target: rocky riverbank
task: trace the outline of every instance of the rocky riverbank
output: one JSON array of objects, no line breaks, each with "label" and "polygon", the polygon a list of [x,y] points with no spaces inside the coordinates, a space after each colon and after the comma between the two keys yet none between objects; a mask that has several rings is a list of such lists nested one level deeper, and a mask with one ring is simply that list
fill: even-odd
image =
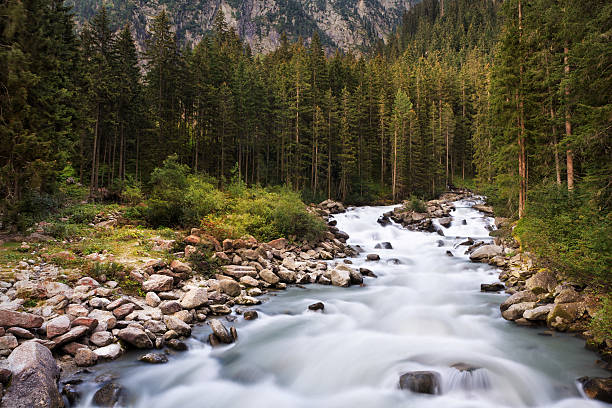
[{"label": "rocky riverbank", "polygon": [[[163,350],[183,351],[187,349],[184,339],[190,336],[195,324],[208,324],[212,331],[208,339],[212,347],[236,341],[238,334],[231,322],[240,316],[247,320],[257,319],[257,312],[248,308],[261,303],[261,296],[269,292],[286,289],[288,285],[316,283],[344,287],[363,283],[363,274],[345,263],[330,265],[329,260],[346,258],[355,254],[355,250],[345,244],[348,235],[337,229],[331,220],[323,238],[312,242],[292,243],[283,238],[267,242],[259,242],[251,237],[220,242],[200,229],[192,229],[184,239],[184,252],[173,256],[184,259],[153,259],[128,273],[133,294],[128,294],[117,282],[102,276],[83,276],[73,283],[64,280],[65,272],[58,265],[33,260],[20,262],[12,275],[4,277],[0,291],[0,356],[7,359],[1,361],[0,381],[6,388],[2,406],[32,406],[29,401],[32,396],[23,390],[30,389],[49,407],[62,406],[56,384],[61,369],[63,376],[104,361],[116,359],[129,349],[144,349],[159,350],[140,357],[143,362],[162,363],[168,360]],[[214,272],[205,277],[195,272],[189,261],[204,245],[213,249],[212,263],[219,266]],[[117,386],[103,383],[95,398],[100,405],[109,406],[121,398]],[[324,217],[345,210],[341,204],[327,201],[312,209]],[[70,404],[78,397],[69,380],[62,392]],[[167,239],[154,243],[160,250],[169,250],[176,244]],[[32,353],[40,357],[24,365],[24,356]],[[38,298],[34,305],[27,304],[25,292]],[[22,374],[25,366],[41,375],[33,376]],[[30,247],[26,241],[21,247]]]}]

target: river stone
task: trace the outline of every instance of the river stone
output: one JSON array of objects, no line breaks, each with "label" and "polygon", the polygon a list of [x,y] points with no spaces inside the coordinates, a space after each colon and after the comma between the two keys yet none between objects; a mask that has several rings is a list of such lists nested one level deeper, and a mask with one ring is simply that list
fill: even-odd
[{"label": "river stone", "polygon": [[149,279],[142,284],[143,290],[147,291],[160,292],[172,290],[173,284],[173,278],[166,275],[152,274]]},{"label": "river stone", "polygon": [[43,318],[39,316],[29,313],[12,311],[8,310],[0,310],[0,326],[5,327],[14,327],[12,326],[20,327],[28,329],[35,328],[39,328],[43,323]]},{"label": "river stone", "polygon": [[112,343],[113,341],[113,336],[110,332],[106,331],[101,331],[99,332],[94,332],[90,337],[90,342],[94,344],[95,346],[102,347],[106,346]]},{"label": "river stone", "polygon": [[216,319],[211,319],[208,323],[212,330],[214,335],[222,342],[228,344],[233,343],[234,339],[230,333],[220,320]]},{"label": "river stone", "polygon": [[148,306],[152,307],[156,307],[160,304],[161,300],[159,296],[154,292],[147,292],[145,297],[145,301]]},{"label": "river stone", "polygon": [[181,306],[186,309],[194,309],[206,304],[208,302],[208,298],[207,289],[198,287],[199,288],[194,288],[188,291],[184,296],[180,302]]},{"label": "river stone", "polygon": [[359,271],[362,276],[372,277],[373,278],[377,278],[377,275],[373,273],[370,269],[364,268],[359,268]]},{"label": "river stone", "polygon": [[258,318],[258,314],[257,311],[251,310],[244,312],[243,316],[245,320],[254,320]]},{"label": "river stone", "polygon": [[14,334],[13,335],[19,338],[28,340],[34,338],[34,336],[29,330],[21,328],[22,327],[12,327],[8,329],[7,328],[6,333]]},{"label": "river stone", "polygon": [[126,303],[116,308],[112,311],[113,315],[119,320],[123,319],[135,310],[136,306],[132,303]]},{"label": "river stone", "polygon": [[246,295],[242,296],[239,296],[234,299],[234,302],[239,305],[250,306],[261,304],[260,300],[254,297]]},{"label": "river stone", "polygon": [[117,335],[118,338],[138,348],[145,349],[154,348],[151,340],[144,331],[135,327],[128,326],[127,328],[121,329]]},{"label": "river stone", "polygon": [[526,290],[530,290],[537,295],[550,292],[554,289],[557,284],[557,280],[553,272],[546,269],[544,269],[533,275],[533,276],[526,280],[525,285]]},{"label": "river stone", "polygon": [[88,328],[85,326],[76,326],[66,333],[54,338],[53,340],[55,343],[55,347],[58,347],[62,345],[76,340],[82,337],[88,332]]},{"label": "river stone", "polygon": [[360,272],[356,270],[351,268],[349,272],[351,284],[361,285],[363,282],[363,277]]},{"label": "river stone", "polygon": [[375,249],[393,249],[392,244],[389,242],[382,242],[376,244]]},{"label": "river stone", "polygon": [[280,278],[275,274],[269,270],[265,269],[259,272],[259,274],[260,278],[266,282],[272,285],[274,285],[280,282]]},{"label": "river stone", "polygon": [[121,406],[125,398],[125,390],[121,386],[117,384],[112,382],[108,382],[102,386],[99,390],[97,390],[93,397],[94,406],[109,408],[111,408],[117,405]]},{"label": "river stone", "polygon": [[162,353],[149,353],[144,355],[139,358],[139,361],[145,362],[151,364],[163,364],[168,362],[168,356]]},{"label": "river stone", "polygon": [[[241,288],[239,283],[233,280],[227,279],[223,279],[219,281],[219,287],[221,291],[229,296],[234,297],[239,296],[241,292]],[[254,279],[254,278],[247,276],[240,279]]]},{"label": "river stone", "polygon": [[602,401],[608,403],[612,403],[612,377],[608,378],[586,377],[582,377],[577,380],[582,384],[583,390],[586,396],[590,398]]},{"label": "river stone", "polygon": [[172,316],[164,316],[163,320],[166,325],[168,329],[174,331],[181,336],[187,337],[191,335],[191,327],[186,323],[176,317]]},{"label": "river stone", "polygon": [[313,311],[324,310],[324,305],[322,302],[319,302],[312,304],[308,306],[308,309]]},{"label": "river stone", "polygon": [[117,322],[117,318],[113,314],[112,312],[95,309],[88,314],[88,317],[98,320],[98,326],[96,327],[96,331],[101,331],[110,330],[114,328]]},{"label": "river stone", "polygon": [[350,286],[351,279],[350,274],[351,268],[342,264],[335,267],[331,272],[331,283],[335,286],[346,287]]},{"label": "river stone", "polygon": [[99,348],[93,351],[99,356],[97,357],[104,359],[113,360],[119,357],[123,351],[119,343],[114,343],[109,345]]},{"label": "river stone", "polygon": [[505,311],[513,305],[518,303],[527,302],[537,302],[537,296],[530,291],[521,291],[516,293],[515,293],[505,300],[500,306],[500,310],[503,312]]},{"label": "river stone", "polygon": [[451,221],[452,221],[451,217],[443,217],[445,218],[440,218],[438,221],[440,225],[446,228],[449,228],[451,225]]},{"label": "river stone", "polygon": [[104,309],[112,302],[108,299],[99,297],[96,297],[89,300],[89,305],[94,308]]},{"label": "river stone", "polygon": [[512,305],[506,310],[502,312],[502,317],[507,320],[511,320],[513,321],[523,317],[524,312],[530,309],[535,308],[536,302],[524,302],[518,303]]},{"label": "river stone", "polygon": [[278,270],[277,274],[283,282],[290,283],[295,283],[297,278],[295,277],[297,276],[295,272],[287,269],[283,267],[282,267]]},{"label": "river stone", "polygon": [[586,310],[586,305],[582,302],[573,302],[571,303],[563,303],[555,304],[553,309],[551,310],[546,319],[548,327],[561,331],[565,331],[569,329],[571,324],[580,319]]},{"label": "river stone", "polygon": [[406,373],[400,376],[399,383],[400,389],[407,390],[418,393],[430,394],[434,395],[440,393],[440,389],[441,377],[439,373],[432,371],[416,371]]},{"label": "river stone", "polygon": [[477,262],[483,262],[487,261],[492,258],[503,253],[502,247],[495,245],[492,244],[488,245],[483,245],[479,247],[470,254],[470,260]]},{"label": "river stone", "polygon": [[2,400],[2,407],[9,408],[57,408],[65,406],[57,387],[60,371],[49,349],[38,342],[31,341],[24,343],[15,349],[8,358],[9,367],[12,372],[12,378]]},{"label": "river stone", "polygon": [[533,309],[527,310],[523,314],[523,318],[530,320],[546,320],[548,313],[553,309],[554,305],[548,304],[537,307]]},{"label": "river stone", "polygon": [[98,359],[98,355],[87,347],[82,347],[75,352],[74,359],[75,364],[80,367],[87,367],[92,366],[96,364]]},{"label": "river stone", "polygon": [[366,260],[369,261],[378,261],[380,260],[380,256],[377,254],[369,254],[366,256]]},{"label": "river stone", "polygon": [[213,314],[219,315],[223,315],[231,313],[231,309],[227,306],[223,304],[214,304],[209,306],[210,309]]},{"label": "river stone", "polygon": [[258,280],[251,276],[242,276],[244,277],[240,278],[240,283],[245,284],[243,285],[253,287],[257,287],[261,284],[260,283]]},{"label": "river stone", "polygon": [[497,292],[502,290],[505,288],[504,284],[500,283],[493,283],[491,284],[481,284],[480,290],[483,292]]}]

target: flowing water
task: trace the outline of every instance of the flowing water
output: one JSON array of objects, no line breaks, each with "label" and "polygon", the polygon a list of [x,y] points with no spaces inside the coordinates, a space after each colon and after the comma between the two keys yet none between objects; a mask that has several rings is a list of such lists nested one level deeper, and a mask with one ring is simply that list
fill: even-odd
[{"label": "flowing water", "polygon": [[[349,243],[360,246],[365,252],[352,259],[355,267],[367,267],[378,275],[377,279],[365,278],[366,287],[340,288],[316,285],[303,288],[294,287],[275,295],[258,307],[259,319],[247,322],[240,318],[233,323],[238,329],[239,339],[235,344],[213,349],[205,341],[210,329],[205,325],[194,329],[194,337],[188,341],[190,351],[172,356],[168,364],[153,366],[138,362],[133,352],[117,361],[96,366],[90,378],[109,372],[119,373],[118,381],[130,392],[135,407],[224,407],[338,408],[421,407],[596,407],[605,405],[581,398],[575,379],[584,375],[606,375],[594,363],[597,356],[583,349],[583,341],[566,335],[541,336],[543,329],[520,328],[500,318],[499,305],[507,295],[479,292],[480,283],[496,282],[498,271],[487,265],[470,263],[464,252],[467,247],[458,245],[468,237],[489,240],[487,227],[494,221],[471,208],[472,200],[457,201],[451,228],[444,229],[445,237],[430,233],[408,231],[394,224],[383,228],[376,221],[379,216],[394,207],[360,207],[336,216],[339,228],[350,235]],[[441,395],[417,394],[397,389],[400,374],[416,370],[435,370],[442,376]],[[88,406],[96,384],[92,381],[82,384],[86,394],[81,406]],[[325,313],[308,311],[306,306],[317,301],[325,302]],[[450,367],[458,363],[468,364],[476,370],[462,371]],[[366,262],[367,253],[379,253],[380,262]],[[390,242],[394,249],[374,249],[380,242]]]}]

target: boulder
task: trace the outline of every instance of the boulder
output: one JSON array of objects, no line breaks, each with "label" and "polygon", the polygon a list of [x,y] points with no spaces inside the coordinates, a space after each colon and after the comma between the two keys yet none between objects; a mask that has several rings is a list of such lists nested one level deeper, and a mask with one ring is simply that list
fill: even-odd
[{"label": "boulder", "polygon": [[331,283],[335,286],[346,287],[350,286],[351,279],[350,274],[351,268],[345,265],[339,265],[331,271]]},{"label": "boulder", "polygon": [[22,327],[12,327],[8,329],[5,332],[11,334],[19,338],[28,340],[34,338],[34,336],[29,330],[21,328]]},{"label": "boulder", "polygon": [[199,288],[194,288],[190,290],[185,294],[180,302],[181,306],[186,309],[194,309],[206,304],[208,302],[208,298],[207,289],[198,287]]},{"label": "boulder", "polygon": [[280,250],[284,250],[287,246],[288,242],[286,238],[279,238],[268,242],[268,245],[274,249]]},{"label": "boulder", "polygon": [[400,376],[399,383],[399,389],[408,390],[416,393],[431,394],[433,395],[441,393],[440,385],[441,381],[441,377],[439,373],[432,371],[415,371],[406,373]]},{"label": "boulder", "polygon": [[154,348],[151,340],[144,331],[136,327],[128,326],[127,328],[121,329],[117,335],[118,338],[124,341],[137,348],[145,349]]},{"label": "boulder", "polygon": [[360,272],[354,269],[350,268],[350,270],[349,272],[351,284],[360,285],[363,283],[363,277]]},{"label": "boulder", "polygon": [[52,338],[65,333],[70,329],[71,323],[70,319],[65,315],[61,315],[47,322],[46,328],[46,332],[47,338]]},{"label": "boulder", "polygon": [[581,294],[577,292],[572,288],[563,288],[555,298],[554,302],[557,303],[568,303],[577,302],[581,300],[582,300],[582,298]]},{"label": "boulder", "polygon": [[244,312],[243,316],[245,320],[254,320],[258,318],[258,314],[257,311],[251,310],[249,310]]},{"label": "boulder", "polygon": [[165,300],[167,301],[162,301],[159,306],[160,311],[165,315],[171,315],[183,309],[181,305],[178,301],[174,300]]},{"label": "boulder", "polygon": [[324,305],[322,302],[319,302],[312,304],[308,306],[308,309],[313,311],[324,310]]},{"label": "boulder", "polygon": [[163,320],[169,330],[173,330],[174,331],[181,336],[185,336],[186,337],[191,335],[191,327],[186,323],[176,317],[172,316],[164,316]]},{"label": "boulder", "polygon": [[550,304],[539,306],[533,309],[527,310],[523,313],[523,318],[530,320],[546,320],[548,313],[553,309],[554,305]]},{"label": "boulder", "polygon": [[380,256],[377,254],[369,254],[366,256],[366,260],[369,261],[378,261],[380,260]]},{"label": "boulder", "polygon": [[507,320],[511,320],[513,321],[523,317],[524,312],[530,309],[535,308],[536,302],[523,302],[521,303],[517,303],[512,305],[506,310],[502,312],[502,317]]},{"label": "boulder", "polygon": [[96,346],[101,347],[107,346],[113,342],[113,336],[110,332],[106,331],[99,331],[101,332],[96,332],[91,335],[90,338],[90,342]]},{"label": "boulder", "polygon": [[77,366],[82,367],[87,367],[92,366],[96,364],[98,359],[98,355],[87,347],[82,347],[84,348],[79,348],[76,352],[74,356],[74,361]]},{"label": "boulder", "polygon": [[152,307],[156,307],[160,304],[161,300],[158,295],[154,292],[147,292],[146,294],[145,301],[147,305]]},{"label": "boulder", "polygon": [[258,280],[251,276],[242,276],[244,277],[240,278],[240,283],[244,284],[244,285],[252,287],[257,287],[261,284],[260,283]]},{"label": "boulder", "polygon": [[53,340],[55,343],[55,347],[58,347],[62,345],[76,340],[82,337],[88,332],[88,328],[85,326],[75,326],[71,330],[64,334],[54,338]]},{"label": "boulder", "polygon": [[27,329],[38,328],[43,324],[43,318],[39,316],[29,313],[12,311],[8,310],[0,310],[0,326],[5,327],[11,327],[13,326],[25,328]]},{"label": "boulder", "polygon": [[512,305],[524,302],[535,302],[538,300],[536,295],[529,291],[521,291],[516,293],[515,293],[505,300],[500,306],[500,310],[503,312],[512,306]]},{"label": "boulder", "polygon": [[583,390],[586,396],[590,398],[602,401],[608,403],[612,403],[612,377],[608,378],[586,377],[582,377],[577,380],[582,384]]},{"label": "boulder", "polygon": [[143,282],[142,286],[144,291],[160,292],[172,290],[173,284],[173,278],[167,275],[153,274],[147,281]]},{"label": "boulder", "polygon": [[289,283],[295,283],[296,281],[296,273],[285,268],[281,267],[278,271],[277,274],[280,279],[284,282]]},{"label": "boulder", "polygon": [[557,280],[553,272],[552,272],[547,269],[542,269],[531,277],[525,281],[525,286],[526,290],[530,290],[537,295],[550,292],[555,288],[557,284]]},{"label": "boulder", "polygon": [[122,349],[119,343],[114,343],[109,345],[99,348],[94,351],[97,356],[102,359],[113,360],[117,358],[122,354]]},{"label": "boulder", "polygon": [[[233,280],[227,279],[223,279],[219,281],[219,287],[221,291],[229,296],[234,297],[239,296],[241,292],[241,288],[239,283]],[[246,276],[241,279],[254,279],[253,277]]]},{"label": "boulder", "polygon": [[570,329],[570,325],[580,319],[586,310],[586,305],[582,302],[573,302],[571,303],[561,303],[555,304],[553,308],[548,315],[546,319],[548,327],[556,330],[563,331]]},{"label": "boulder", "polygon": [[163,364],[168,362],[168,356],[162,353],[149,353],[144,355],[139,358],[139,361],[145,362],[151,364]]},{"label": "boulder", "polygon": [[503,248],[500,246],[492,244],[487,245],[483,245],[479,247],[470,254],[470,260],[477,262],[485,262],[494,257],[503,254]]},{"label": "boulder", "polygon": [[60,371],[49,349],[39,343],[33,341],[24,343],[15,349],[8,358],[9,367],[12,372],[12,379],[2,400],[2,407],[9,408],[23,408],[27,407],[38,408],[57,408],[65,406],[57,387]]},{"label": "boulder", "polygon": [[170,268],[173,272],[181,274],[188,274],[192,272],[192,268],[187,264],[178,260],[173,260],[170,265]]},{"label": "boulder", "polygon": [[229,344],[233,342],[234,338],[220,320],[216,319],[211,319],[208,323],[211,328],[213,333],[217,338],[220,341],[224,343]]},{"label": "boulder", "polygon": [[266,282],[272,285],[274,285],[280,282],[280,278],[275,274],[269,270],[265,269],[259,272],[259,274],[260,278]]},{"label": "boulder", "polygon": [[449,228],[451,225],[451,221],[452,221],[451,217],[443,217],[445,218],[440,218],[438,221],[440,225],[446,228]]},{"label": "boulder", "polygon": [[93,397],[93,402],[92,400],[94,406],[111,408],[117,406],[124,406],[123,402],[126,397],[126,393],[124,389],[119,385],[112,382],[108,382],[102,386],[99,390],[97,390]]},{"label": "boulder", "polygon": [[126,303],[116,308],[112,311],[113,315],[119,320],[123,319],[135,310],[136,306],[132,303]]},{"label": "boulder", "polygon": [[491,284],[481,284],[480,290],[483,292],[497,292],[502,290],[505,288],[504,284],[500,283],[493,283]]}]

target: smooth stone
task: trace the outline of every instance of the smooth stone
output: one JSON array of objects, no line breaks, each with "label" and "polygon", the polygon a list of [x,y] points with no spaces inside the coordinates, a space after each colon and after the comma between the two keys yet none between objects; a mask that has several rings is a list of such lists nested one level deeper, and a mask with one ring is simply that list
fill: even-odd
[{"label": "smooth stone", "polygon": [[162,353],[149,353],[144,355],[139,358],[139,361],[145,362],[151,364],[163,364],[168,362],[168,356]]},{"label": "smooth stone", "polygon": [[400,376],[399,383],[399,389],[408,390],[417,393],[430,394],[434,395],[440,393],[440,389],[441,377],[439,373],[432,371],[415,371],[406,373]]},{"label": "smooth stone", "polygon": [[227,328],[223,324],[220,320],[216,319],[211,319],[208,323],[212,330],[214,335],[222,342],[228,344],[232,343],[234,340]]}]

